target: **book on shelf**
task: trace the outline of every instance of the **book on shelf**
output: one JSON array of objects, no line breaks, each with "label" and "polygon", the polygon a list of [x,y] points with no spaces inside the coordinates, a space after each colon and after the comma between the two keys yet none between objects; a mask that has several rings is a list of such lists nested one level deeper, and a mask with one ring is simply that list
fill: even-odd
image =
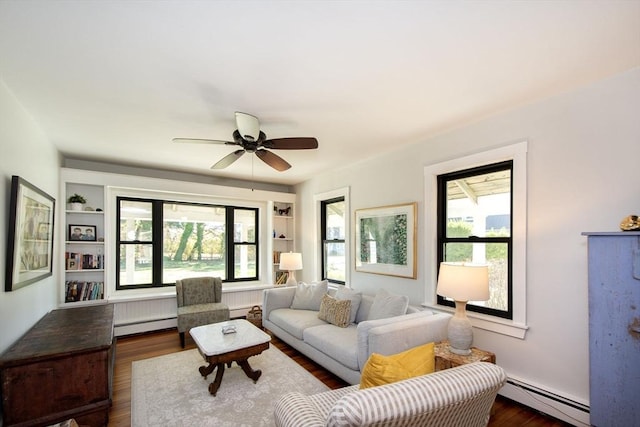
[{"label": "book on shelf", "polygon": [[275,264],[279,264],[280,260],[281,251],[273,251],[273,263]]},{"label": "book on shelf", "polygon": [[66,270],[104,269],[104,258],[103,254],[87,254],[72,252],[65,252]]},{"label": "book on shelf", "polygon": [[71,302],[95,300],[104,299],[104,282],[74,281],[66,281],[65,292],[65,302]]},{"label": "book on shelf", "polygon": [[276,279],[275,283],[279,285],[281,285],[286,284],[288,277],[288,272],[284,271],[277,271],[276,274]]}]

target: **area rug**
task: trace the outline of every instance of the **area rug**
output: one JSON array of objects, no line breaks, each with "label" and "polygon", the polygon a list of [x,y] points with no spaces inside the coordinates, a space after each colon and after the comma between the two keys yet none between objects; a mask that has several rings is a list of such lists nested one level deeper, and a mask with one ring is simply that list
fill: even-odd
[{"label": "area rug", "polygon": [[215,377],[215,372],[209,375],[205,381],[197,369],[206,363],[196,349],[189,350],[144,360],[133,362],[131,386],[131,427],[172,426],[259,427],[274,425],[273,408],[276,401],[285,393],[292,391],[310,394],[326,391],[328,387],[275,347],[272,346],[261,354],[250,358],[249,362],[252,368],[262,370],[262,375],[256,383],[249,379],[235,362],[231,368],[226,368],[221,385],[215,397],[208,392],[208,387]]}]

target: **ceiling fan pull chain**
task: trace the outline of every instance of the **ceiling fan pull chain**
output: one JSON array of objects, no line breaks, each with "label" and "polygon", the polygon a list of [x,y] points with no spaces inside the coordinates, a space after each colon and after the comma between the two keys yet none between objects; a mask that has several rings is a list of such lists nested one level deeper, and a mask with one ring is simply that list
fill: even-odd
[{"label": "ceiling fan pull chain", "polygon": [[254,190],[255,183],[254,170],[254,162],[255,156],[252,156],[251,159],[251,163],[252,163],[251,167],[252,173],[252,189],[251,187],[252,193]]}]

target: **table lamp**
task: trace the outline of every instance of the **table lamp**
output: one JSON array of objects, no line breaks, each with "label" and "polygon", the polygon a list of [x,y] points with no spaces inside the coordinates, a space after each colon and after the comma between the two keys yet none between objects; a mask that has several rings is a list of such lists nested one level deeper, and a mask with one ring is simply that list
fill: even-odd
[{"label": "table lamp", "polygon": [[451,352],[461,355],[471,355],[471,346],[473,339],[473,332],[471,323],[466,314],[466,305],[468,301],[485,301],[489,299],[488,266],[446,263],[442,262],[440,266],[437,287],[437,294],[453,299],[455,303],[455,312],[448,325],[448,338]]},{"label": "table lamp", "polygon": [[303,266],[301,253],[296,253],[291,252],[287,253],[281,253],[280,258],[279,269],[281,270],[288,271],[288,278],[285,285],[292,286],[297,284],[294,271],[297,270],[301,270]]}]

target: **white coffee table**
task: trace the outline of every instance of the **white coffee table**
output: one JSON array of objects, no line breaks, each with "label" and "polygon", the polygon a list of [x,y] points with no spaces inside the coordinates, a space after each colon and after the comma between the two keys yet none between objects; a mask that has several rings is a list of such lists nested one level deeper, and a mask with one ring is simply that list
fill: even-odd
[{"label": "white coffee table", "polygon": [[[249,357],[258,355],[269,348],[270,336],[250,322],[243,319],[237,319],[191,328],[190,334],[194,340],[200,353],[209,364],[198,369],[204,379],[217,368],[215,380],[209,386],[209,392],[215,396],[220,386],[225,368],[226,363],[229,367],[234,360],[243,370],[245,374],[256,383],[262,372],[251,368],[248,362]],[[236,332],[231,334],[222,334],[222,328],[232,325],[236,327]]]}]

